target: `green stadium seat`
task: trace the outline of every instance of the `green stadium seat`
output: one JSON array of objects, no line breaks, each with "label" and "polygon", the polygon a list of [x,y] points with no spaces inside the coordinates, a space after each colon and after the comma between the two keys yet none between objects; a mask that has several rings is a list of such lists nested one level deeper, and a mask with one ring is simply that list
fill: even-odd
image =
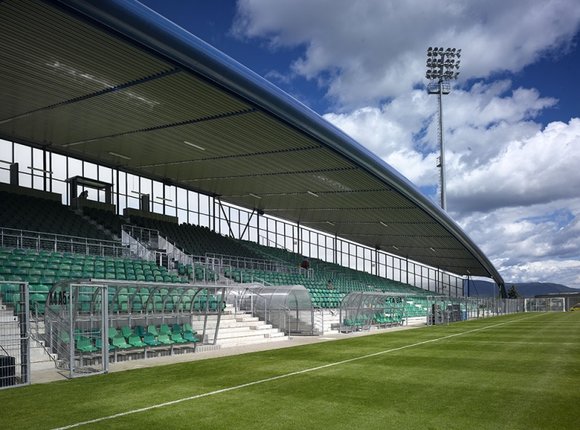
[{"label": "green stadium seat", "polygon": [[143,326],[139,325],[136,325],[133,332],[141,338],[143,338],[147,332],[145,328]]},{"label": "green stadium seat", "polygon": [[128,340],[128,344],[134,347],[144,347],[148,346],[147,343],[143,342],[140,337],[136,334],[132,334],[134,335],[129,336]]},{"label": "green stadium seat", "polygon": [[188,343],[189,341],[185,339],[184,338],[180,333],[173,333],[170,335],[170,339],[175,343],[179,344]]},{"label": "green stadium seat", "polygon": [[143,341],[146,345],[151,346],[158,346],[162,344],[155,338],[155,337],[152,333],[146,332],[143,338]]},{"label": "green stadium seat", "polygon": [[128,326],[122,326],[121,329],[121,335],[127,339],[133,335],[134,334],[132,329]]},{"label": "green stadium seat", "polygon": [[114,327],[109,327],[108,332],[109,339],[110,341],[113,337],[118,335],[119,334],[120,334],[118,330]]},{"label": "green stadium seat", "polygon": [[183,331],[186,332],[191,332],[195,334],[197,333],[196,331],[192,329],[192,327],[190,323],[186,323],[184,324],[183,325]]},{"label": "green stadium seat", "polygon": [[143,303],[141,297],[142,296],[136,295],[132,297],[131,306],[132,312],[141,312],[143,309]]},{"label": "green stadium seat", "polygon": [[[99,352],[102,348],[102,339],[100,336],[95,339],[95,346]],[[109,352],[114,351],[115,347],[113,345],[109,344],[108,345],[108,350]]]},{"label": "green stadium seat", "polygon": [[70,343],[70,337],[69,333],[65,330],[60,330],[58,334],[58,339],[61,343],[68,344]]},{"label": "green stadium seat", "polygon": [[165,345],[173,345],[175,342],[171,340],[169,335],[167,334],[160,334],[157,339],[160,344]]},{"label": "green stadium seat", "polygon": [[131,345],[128,344],[123,336],[119,334],[120,335],[113,336],[111,345],[117,349],[122,349],[122,350],[131,348]]},{"label": "green stadium seat", "polygon": [[85,353],[89,353],[98,351],[100,349],[93,345],[91,339],[85,336],[80,336],[78,340],[76,342],[76,349],[81,352]]},{"label": "green stadium seat", "polygon": [[147,328],[147,333],[149,333],[156,337],[159,336],[159,333],[156,326],[154,325],[148,325]]},{"label": "green stadium seat", "polygon": [[187,341],[187,342],[191,342],[195,343],[199,341],[194,332],[190,331],[184,331],[184,333],[182,335],[183,339]]}]

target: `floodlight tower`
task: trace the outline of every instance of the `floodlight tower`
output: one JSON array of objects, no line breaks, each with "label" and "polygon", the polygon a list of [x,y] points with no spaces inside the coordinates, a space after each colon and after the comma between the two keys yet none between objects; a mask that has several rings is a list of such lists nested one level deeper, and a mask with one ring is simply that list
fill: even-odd
[{"label": "floodlight tower", "polygon": [[429,94],[437,94],[439,103],[439,134],[440,154],[438,166],[440,169],[440,188],[441,208],[445,211],[447,207],[446,202],[445,162],[443,136],[443,122],[442,95],[450,93],[451,87],[450,81],[458,78],[459,72],[461,49],[436,47],[429,47],[427,51],[427,65],[426,78],[430,80],[427,89]]}]

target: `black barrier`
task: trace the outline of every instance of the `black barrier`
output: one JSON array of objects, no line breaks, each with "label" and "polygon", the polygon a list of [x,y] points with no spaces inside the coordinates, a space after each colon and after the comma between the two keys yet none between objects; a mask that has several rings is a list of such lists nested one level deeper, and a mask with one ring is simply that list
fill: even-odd
[{"label": "black barrier", "polygon": [[0,387],[5,387],[12,386],[16,384],[15,368],[15,357],[7,356],[0,356]]}]

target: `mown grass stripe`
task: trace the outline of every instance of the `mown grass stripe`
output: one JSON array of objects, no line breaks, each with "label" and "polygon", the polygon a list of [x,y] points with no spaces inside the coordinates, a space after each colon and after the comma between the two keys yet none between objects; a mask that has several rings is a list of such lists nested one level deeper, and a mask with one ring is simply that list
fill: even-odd
[{"label": "mown grass stripe", "polygon": [[189,401],[221,394],[249,387],[295,376],[313,372],[354,362],[382,355],[449,339],[456,337],[478,332],[537,317],[542,314],[534,314],[536,315],[522,317],[504,322],[469,330],[415,343],[347,359],[280,375],[212,391],[152,405],[85,421],[74,423],[66,426],[54,428],[53,430],[65,430],[115,419],[152,410],[166,407]]}]

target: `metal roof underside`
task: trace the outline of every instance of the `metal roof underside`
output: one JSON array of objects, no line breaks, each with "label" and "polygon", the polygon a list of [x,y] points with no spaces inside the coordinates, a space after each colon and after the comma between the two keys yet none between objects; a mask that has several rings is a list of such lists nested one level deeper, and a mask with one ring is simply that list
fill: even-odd
[{"label": "metal roof underside", "polygon": [[0,3],[0,137],[111,166],[219,197],[222,201],[263,212],[457,274],[484,276],[503,282],[493,265],[463,231],[445,214],[396,171],[320,117],[244,67],[138,3],[113,0],[89,2],[74,0],[49,1],[7,0]]}]

